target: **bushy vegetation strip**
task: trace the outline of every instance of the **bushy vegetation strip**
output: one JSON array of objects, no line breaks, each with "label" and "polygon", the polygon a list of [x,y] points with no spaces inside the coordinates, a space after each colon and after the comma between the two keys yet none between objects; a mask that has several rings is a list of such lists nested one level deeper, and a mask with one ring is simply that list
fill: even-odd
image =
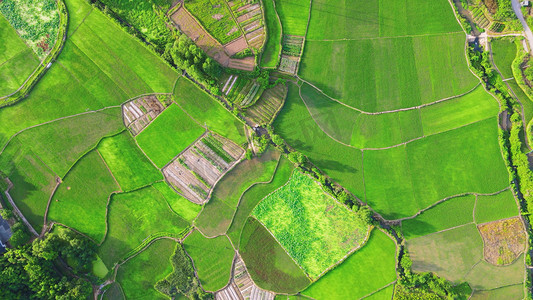
[{"label": "bushy vegetation strip", "polygon": [[[22,85],[21,87],[11,94],[0,98],[0,107],[11,105],[25,98],[34,86],[50,67],[50,66],[58,57],[65,43],[68,25],[68,12],[63,0],[57,0],[57,4],[59,12],[59,28],[57,32],[57,38],[52,49],[51,49],[49,53],[29,77]],[[12,1],[4,1],[0,3],[1,4],[6,6],[8,2],[13,3]]]}]

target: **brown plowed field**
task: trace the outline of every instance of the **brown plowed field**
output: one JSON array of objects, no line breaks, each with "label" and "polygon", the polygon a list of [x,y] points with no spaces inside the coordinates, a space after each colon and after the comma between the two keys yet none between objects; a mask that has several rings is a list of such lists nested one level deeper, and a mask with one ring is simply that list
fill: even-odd
[{"label": "brown plowed field", "polygon": [[128,102],[123,105],[122,108],[123,117],[125,126],[131,131],[132,135],[136,135],[144,129],[153,120],[164,110],[163,106],[156,96],[152,95],[138,98]]},{"label": "brown plowed field", "polygon": [[185,34],[194,41],[196,45],[200,47],[207,55],[211,57],[223,66],[238,69],[252,71],[255,67],[255,62],[252,58],[252,65],[250,68],[248,60],[239,63],[240,59],[230,59],[230,56],[245,49],[245,48],[239,51],[242,47],[242,43],[246,44],[245,40],[240,38],[227,44],[226,47],[222,45],[206,32],[202,26],[198,22],[184,7],[181,7],[170,17],[179,30]]},{"label": "brown plowed field", "polygon": [[193,203],[202,204],[209,200],[211,191],[222,176],[234,166],[244,154],[244,150],[230,140],[224,138],[211,133],[208,133],[191,145],[169,164],[163,170],[166,180],[181,194]]},{"label": "brown plowed field", "polygon": [[526,236],[524,231],[524,227],[519,217],[513,217],[515,218],[506,219],[483,224],[479,225],[478,228],[482,236],[484,243],[484,256],[487,261],[495,265],[506,265],[511,263],[524,251],[525,247]]},{"label": "brown plowed field", "polygon": [[233,55],[242,51],[248,48],[247,42],[243,36],[241,36],[241,37],[223,46],[226,52],[229,56],[233,56]]}]

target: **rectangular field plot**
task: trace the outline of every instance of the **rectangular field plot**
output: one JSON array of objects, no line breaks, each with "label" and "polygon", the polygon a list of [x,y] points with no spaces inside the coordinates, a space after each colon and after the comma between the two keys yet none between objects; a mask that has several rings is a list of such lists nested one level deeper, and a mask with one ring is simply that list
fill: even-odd
[{"label": "rectangular field plot", "polygon": [[370,112],[382,111],[415,106],[467,92],[477,84],[477,79],[468,70],[464,55],[465,36],[463,32],[454,34],[412,37],[354,40],[344,41],[307,41],[299,72],[302,77],[311,82],[330,96],[359,109]]},{"label": "rectangular field plot", "polygon": [[146,96],[132,100],[122,105],[122,112],[125,125],[135,137],[138,134],[149,124],[164,110],[164,107],[154,94],[153,96]]},{"label": "rectangular field plot", "polygon": [[370,151],[364,151],[364,163],[366,194],[366,199],[373,208],[380,212],[387,218],[398,218],[412,216],[419,210],[428,206],[443,198],[468,192],[491,193],[501,190],[508,186],[508,178],[497,141],[497,123],[496,118],[491,118],[458,129],[431,136],[400,146],[386,150]]},{"label": "rectangular field plot", "polygon": [[268,229],[291,256],[306,272],[312,278],[317,279],[329,268],[340,260],[351,251],[361,245],[364,241],[369,229],[367,224],[351,211],[324,193],[316,182],[306,175],[295,171],[287,184],[265,198],[254,210],[252,215],[260,221]]},{"label": "rectangular field plot", "polygon": [[177,192],[183,195],[194,203],[201,204],[205,203],[209,198],[212,190],[220,178],[238,162],[244,153],[244,150],[230,140],[224,138],[208,132],[205,136],[189,147],[173,161],[163,169],[163,173],[170,184],[175,188]]},{"label": "rectangular field plot", "polygon": [[202,134],[205,130],[175,104],[170,106],[144,130],[136,138],[139,145],[149,158],[160,168],[169,162]]},{"label": "rectangular field plot", "polygon": [[310,1],[306,0],[275,0],[275,6],[278,14],[281,20],[282,26],[282,30],[283,34],[305,36],[309,15]]},{"label": "rectangular field plot", "polygon": [[403,1],[387,0],[372,1],[360,0],[319,0],[312,3],[310,23],[307,38],[311,40],[342,39],[352,39],[371,38],[379,36],[384,37],[431,34],[438,34],[461,31],[460,27],[454,16],[453,9],[447,1],[436,1],[414,0]]},{"label": "rectangular field plot", "polygon": [[476,205],[475,214],[475,219],[477,224],[483,223],[504,219],[516,216],[519,214],[518,207],[513,194],[511,190],[506,190],[496,195],[488,196],[478,196]]}]

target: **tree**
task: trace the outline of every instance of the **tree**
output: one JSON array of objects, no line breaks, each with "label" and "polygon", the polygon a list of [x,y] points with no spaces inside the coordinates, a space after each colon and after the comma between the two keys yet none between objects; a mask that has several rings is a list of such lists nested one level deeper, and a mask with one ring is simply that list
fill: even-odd
[{"label": "tree", "polygon": [[299,165],[304,163],[305,161],[305,157],[302,153],[298,152],[292,152],[290,153],[289,153],[288,157],[291,162],[299,164]]}]

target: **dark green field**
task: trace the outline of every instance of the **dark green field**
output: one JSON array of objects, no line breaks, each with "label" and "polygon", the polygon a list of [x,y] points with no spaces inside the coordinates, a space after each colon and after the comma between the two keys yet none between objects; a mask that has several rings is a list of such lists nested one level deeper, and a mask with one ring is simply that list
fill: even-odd
[{"label": "dark green field", "polygon": [[307,278],[304,272],[291,258],[266,229],[255,218],[249,218],[244,226],[240,240],[240,253],[254,281],[262,288],[278,292],[289,293],[295,293],[303,289],[312,282]]}]

